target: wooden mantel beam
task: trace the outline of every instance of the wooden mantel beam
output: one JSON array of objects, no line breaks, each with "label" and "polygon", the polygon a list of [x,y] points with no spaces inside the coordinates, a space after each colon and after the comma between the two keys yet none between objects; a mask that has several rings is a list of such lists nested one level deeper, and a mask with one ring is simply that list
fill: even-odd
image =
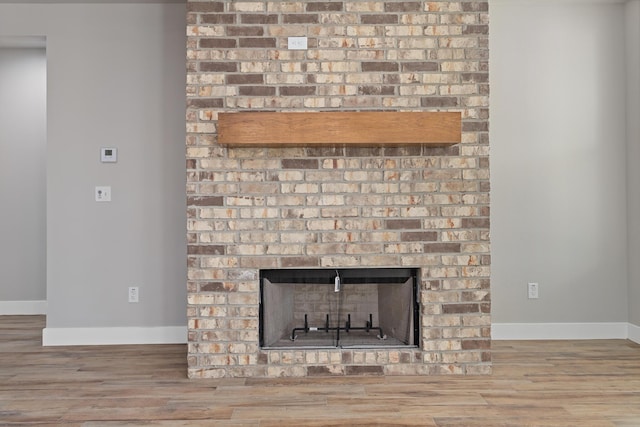
[{"label": "wooden mantel beam", "polygon": [[232,146],[295,146],[343,145],[358,145],[362,146],[377,145],[409,145],[422,144],[442,146],[461,143],[461,113],[457,112],[238,112],[236,113],[219,113],[218,118],[218,144]]}]

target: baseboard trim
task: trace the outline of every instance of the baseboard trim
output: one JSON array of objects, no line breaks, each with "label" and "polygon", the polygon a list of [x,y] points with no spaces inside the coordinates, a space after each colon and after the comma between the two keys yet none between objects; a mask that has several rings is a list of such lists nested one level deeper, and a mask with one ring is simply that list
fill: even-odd
[{"label": "baseboard trim", "polygon": [[95,328],[43,328],[43,346],[63,346],[86,345],[119,345],[142,344],[182,344],[187,342],[187,326],[174,326],[170,327],[117,327]]},{"label": "baseboard trim", "polygon": [[[176,326],[172,327],[120,327],[98,328],[43,328],[43,346],[103,345],[140,344],[182,344],[187,342],[187,326]],[[618,323],[492,323],[492,340],[565,340],[590,339],[628,339],[640,344],[640,326],[622,322]],[[8,309],[0,301],[0,314],[47,314],[43,312],[27,312],[23,307],[20,313],[15,313],[17,305],[12,305],[12,312],[7,313]],[[39,311],[43,311],[41,305],[37,305]]]},{"label": "baseboard trim", "polygon": [[499,340],[567,340],[590,339],[630,339],[630,324],[619,322],[613,322],[609,323],[496,323],[492,324],[492,339]]},{"label": "baseboard trim", "polygon": [[628,339],[635,342],[636,343],[640,344],[640,326],[638,326],[633,324],[629,324],[629,334]]},{"label": "baseboard trim", "polygon": [[47,311],[47,300],[34,300],[32,301],[0,301],[0,315],[46,315]]}]

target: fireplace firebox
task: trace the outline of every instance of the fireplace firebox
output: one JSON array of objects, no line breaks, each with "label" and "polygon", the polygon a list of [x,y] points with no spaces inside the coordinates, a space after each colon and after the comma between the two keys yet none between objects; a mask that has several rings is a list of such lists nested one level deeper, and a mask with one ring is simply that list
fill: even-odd
[{"label": "fireplace firebox", "polygon": [[308,348],[369,348],[418,347],[419,337],[418,270],[409,268],[356,268],[352,269],[282,269],[260,270],[259,340],[262,349]]}]

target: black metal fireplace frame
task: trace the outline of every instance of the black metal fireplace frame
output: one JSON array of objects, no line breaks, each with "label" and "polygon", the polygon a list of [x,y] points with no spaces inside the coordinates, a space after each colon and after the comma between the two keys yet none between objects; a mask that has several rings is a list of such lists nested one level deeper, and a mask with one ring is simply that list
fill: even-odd
[{"label": "black metal fireplace frame", "polygon": [[[413,320],[413,342],[408,344],[419,348],[420,336],[420,326],[419,269],[415,268],[326,268],[322,269],[265,269],[259,271],[260,285],[259,322],[259,346],[264,349],[264,308],[263,297],[264,278],[275,284],[321,284],[334,285],[336,274],[340,276],[340,285],[357,284],[401,284],[410,279],[412,284],[413,306],[412,312]],[[371,324],[371,329],[379,330],[382,335],[382,329]],[[305,328],[295,328],[301,331],[309,326],[305,323]],[[352,328],[356,329],[366,329],[364,328]]]}]

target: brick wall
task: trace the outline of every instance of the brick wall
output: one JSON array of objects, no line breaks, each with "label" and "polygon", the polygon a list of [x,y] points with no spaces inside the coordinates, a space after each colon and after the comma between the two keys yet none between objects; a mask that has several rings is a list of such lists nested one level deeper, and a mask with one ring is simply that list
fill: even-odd
[{"label": "brick wall", "polygon": [[[479,374],[490,372],[490,325],[489,166],[488,1],[190,1],[187,16],[187,136],[189,377],[355,374]],[[357,267],[387,267],[404,266],[421,268],[421,349],[412,350],[344,350],[268,351],[258,349],[258,272],[260,268]],[[445,148],[421,146],[393,147],[353,147],[225,148],[216,144],[217,113],[239,111],[324,111],[365,110],[462,112],[463,143]],[[288,36],[308,36],[308,50],[288,50]]]}]

